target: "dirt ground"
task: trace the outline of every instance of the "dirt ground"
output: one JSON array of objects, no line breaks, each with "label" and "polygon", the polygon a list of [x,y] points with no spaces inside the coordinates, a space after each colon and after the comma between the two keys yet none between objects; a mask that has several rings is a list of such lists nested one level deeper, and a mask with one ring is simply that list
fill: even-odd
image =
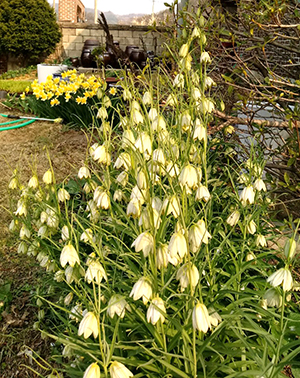
[{"label": "dirt ground", "polygon": [[[40,332],[32,330],[32,325],[36,320],[37,308],[34,303],[32,297],[34,286],[42,272],[35,262],[26,256],[21,256],[16,253],[17,244],[10,236],[8,230],[10,219],[10,201],[8,185],[14,171],[17,167],[22,182],[27,183],[32,174],[31,167],[35,167],[40,180],[49,167],[47,152],[49,153],[57,180],[63,179],[70,175],[76,174],[85,159],[87,141],[84,133],[72,130],[63,131],[61,125],[48,122],[37,122],[19,129],[4,131],[0,131],[0,164],[1,168],[0,189],[0,295],[5,284],[11,284],[9,305],[4,312],[0,301],[0,378],[10,378],[17,377],[21,378],[38,376],[31,369],[39,371],[44,377],[52,372],[41,369],[31,356],[31,348],[41,357],[46,359],[49,354],[50,339],[41,339]],[[0,101],[0,114],[15,113],[4,108]],[[8,120],[0,116],[0,123]]]}]

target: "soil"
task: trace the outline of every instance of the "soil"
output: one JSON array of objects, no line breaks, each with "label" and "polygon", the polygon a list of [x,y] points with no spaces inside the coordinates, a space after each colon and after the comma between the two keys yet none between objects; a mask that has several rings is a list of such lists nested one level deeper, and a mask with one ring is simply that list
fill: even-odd
[{"label": "soil", "polygon": [[[0,191],[0,293],[6,283],[10,285],[8,305],[0,307],[0,378],[15,378],[36,377],[34,370],[45,376],[50,374],[51,370],[46,371],[39,366],[33,357],[38,356],[39,363],[45,365],[42,359],[48,360],[51,340],[41,338],[40,331],[33,331],[33,325],[37,320],[37,307],[33,299],[34,286],[38,283],[43,270],[29,257],[17,254],[17,242],[9,235],[8,226],[11,219],[10,198],[8,184],[13,174],[14,169],[18,169],[20,181],[26,184],[32,175],[32,168],[36,170],[40,180],[44,173],[49,169],[48,152],[56,176],[56,180],[60,180],[76,173],[85,160],[87,141],[83,132],[73,130],[63,131],[62,126],[54,123],[37,121],[32,124],[18,129],[6,131],[0,131],[0,164],[1,168]],[[8,114],[8,110],[4,108],[0,101],[0,114]],[[0,123],[7,121],[4,117],[0,117]],[[21,115],[15,112],[9,111],[10,114]]]}]

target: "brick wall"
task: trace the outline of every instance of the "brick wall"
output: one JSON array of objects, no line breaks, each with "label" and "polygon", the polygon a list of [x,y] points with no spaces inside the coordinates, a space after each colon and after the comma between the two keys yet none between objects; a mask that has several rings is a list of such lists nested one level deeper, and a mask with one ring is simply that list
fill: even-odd
[{"label": "brick wall", "polygon": [[58,17],[59,21],[62,21],[75,23],[80,22],[84,22],[85,18],[85,8],[81,0],[60,0],[59,3],[58,13]]},{"label": "brick wall", "polygon": [[[77,24],[62,22],[60,25],[63,37],[60,46],[57,47],[56,56],[62,58],[69,57],[73,58],[76,57],[80,57],[84,43],[88,39],[98,39],[101,44],[105,44],[105,34],[103,30],[99,28],[98,24],[85,24],[81,23]],[[131,45],[135,45],[142,48],[142,43],[140,38],[142,38],[146,46],[147,50],[154,50],[156,45],[157,53],[162,52],[165,29],[161,28],[158,32],[149,32],[149,28],[147,26],[113,25],[109,25],[111,34],[112,34],[115,40],[119,41],[121,49],[125,50],[126,46]]]}]

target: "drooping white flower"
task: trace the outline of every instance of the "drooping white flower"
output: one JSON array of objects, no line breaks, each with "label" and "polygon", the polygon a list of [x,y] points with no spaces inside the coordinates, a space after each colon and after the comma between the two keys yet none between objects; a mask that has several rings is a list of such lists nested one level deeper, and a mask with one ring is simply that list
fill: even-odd
[{"label": "drooping white flower", "polygon": [[108,303],[107,313],[112,319],[116,313],[118,317],[123,318],[124,318],[126,310],[126,309],[129,310],[129,307],[125,299],[125,298],[118,294],[116,294],[111,297]]},{"label": "drooping white flower", "polygon": [[158,116],[158,113],[156,108],[151,108],[148,113],[148,116],[149,120],[153,122]]},{"label": "drooping white flower", "polygon": [[28,187],[34,189],[36,189],[39,185],[38,179],[36,175],[33,175],[30,179],[28,183]]},{"label": "drooping white flower", "polygon": [[139,200],[135,198],[133,200],[132,198],[128,204],[126,213],[128,216],[132,216],[135,219],[139,217],[141,213],[141,204]]},{"label": "drooping white flower", "polygon": [[[166,102],[166,106],[176,106],[178,103],[177,97],[173,94],[170,94],[167,99]],[[184,79],[183,81],[183,86],[184,84]]]},{"label": "drooping white flower", "polygon": [[156,296],[156,297],[152,299],[151,303],[147,311],[147,321],[148,323],[152,323],[154,326],[160,319],[162,323],[166,320],[164,314],[166,314],[166,311],[165,306],[163,301],[160,297]]},{"label": "drooping white flower", "polygon": [[190,250],[194,253],[198,250],[202,243],[207,244],[208,244],[209,240],[211,237],[210,233],[208,232],[206,228],[205,221],[201,218],[196,224],[191,226],[189,230],[188,237]]},{"label": "drooping white flower", "polygon": [[26,225],[23,224],[20,230],[20,234],[19,235],[21,239],[23,239],[28,238],[29,239],[31,235],[31,233],[29,229]]},{"label": "drooping white flower", "polygon": [[266,302],[267,307],[281,307],[282,303],[282,297],[277,291],[275,288],[270,288],[272,289],[267,290],[265,294],[264,293],[263,298]]},{"label": "drooping white flower", "polygon": [[287,258],[292,259],[294,256],[296,252],[297,246],[297,244],[294,238],[289,238],[291,239],[287,239],[284,248],[284,254],[286,257]]},{"label": "drooping white flower", "polygon": [[135,142],[135,138],[133,133],[132,130],[128,129],[129,130],[124,130],[124,131],[122,136],[121,145],[122,148],[131,147],[133,146]]},{"label": "drooping white flower", "polygon": [[202,98],[199,102],[199,110],[205,114],[208,113],[212,113],[214,111],[215,107],[214,103],[209,99],[207,98]]},{"label": "drooping white flower", "polygon": [[208,77],[206,77],[204,83],[205,89],[210,88],[212,86],[216,85],[216,84],[212,78]]},{"label": "drooping white flower", "polygon": [[149,155],[151,155],[152,151],[152,144],[150,136],[147,133],[143,132],[138,136],[138,137],[135,143],[135,147],[141,152],[139,153],[145,153]]},{"label": "drooping white flower", "polygon": [[205,51],[203,52],[202,53],[200,57],[200,62],[203,63],[207,63],[205,64],[211,63],[211,59],[209,54],[207,54],[209,53]]},{"label": "drooping white flower", "polygon": [[199,272],[197,268],[194,264],[187,263],[187,264],[182,265],[178,270],[176,275],[176,279],[180,281],[181,290],[182,292],[190,285],[192,289],[193,290],[199,281]]},{"label": "drooping white flower", "polygon": [[14,177],[10,180],[9,185],[9,189],[13,190],[18,188],[18,181],[16,177]]},{"label": "drooping white flower", "polygon": [[85,279],[88,283],[92,283],[90,282],[95,281],[99,286],[103,278],[106,282],[107,280],[107,276],[105,271],[101,263],[96,260],[91,260],[93,261],[89,261],[87,270],[86,271],[85,275]]},{"label": "drooping white flower", "polygon": [[197,330],[202,332],[205,333],[211,328],[211,322],[209,314],[207,309],[205,305],[201,303],[197,303],[193,310],[192,317],[192,321],[194,330]]},{"label": "drooping white flower", "polygon": [[45,172],[43,176],[43,182],[46,184],[52,184],[53,182],[53,175],[51,170],[49,170]]},{"label": "drooping white flower", "polygon": [[115,162],[114,167],[118,169],[123,167],[127,172],[130,169],[131,165],[131,157],[129,153],[125,152],[124,152],[120,154]]},{"label": "drooping white flower", "polygon": [[86,243],[88,243],[92,242],[93,238],[93,233],[91,229],[89,227],[88,229],[84,229],[86,230],[81,234],[80,239],[80,241],[82,241]]},{"label": "drooping white flower", "polygon": [[193,138],[195,140],[199,139],[197,140],[201,141],[206,141],[207,137],[207,134],[206,129],[199,119],[197,118],[194,123],[194,127]]},{"label": "drooping white flower", "polygon": [[135,247],[135,251],[138,252],[143,251],[144,257],[146,257],[150,254],[149,253],[153,251],[153,246],[154,242],[153,237],[149,232],[144,232],[138,236],[132,244],[131,247]]},{"label": "drooping white flower", "polygon": [[97,207],[105,210],[109,209],[111,204],[109,195],[108,194],[106,191],[104,191],[102,187],[98,187],[95,189],[94,196],[94,202],[95,202]]},{"label": "drooping white flower", "polygon": [[91,178],[91,175],[89,169],[86,167],[84,166],[80,168],[78,174],[78,176],[80,179],[85,178]]},{"label": "drooping white flower", "polygon": [[142,298],[144,304],[148,304],[146,303],[151,299],[153,290],[152,291],[152,286],[149,280],[150,279],[144,278],[146,277],[141,277],[134,285],[130,293],[130,297],[132,297],[135,301],[141,298]]},{"label": "drooping white flower", "polygon": [[246,258],[246,262],[250,262],[251,261],[256,260],[256,258],[255,254],[251,251],[247,253]]},{"label": "drooping white flower", "polygon": [[70,199],[70,195],[64,188],[60,188],[58,191],[58,198],[59,202],[64,202]]},{"label": "drooping white flower", "polygon": [[240,194],[240,201],[242,202],[243,206],[246,206],[248,204],[253,204],[255,199],[255,193],[253,187],[250,185],[249,185],[245,187]]},{"label": "drooping white flower", "polygon": [[179,176],[179,181],[182,186],[191,189],[196,189],[198,185],[199,181],[199,177],[198,172],[196,168],[190,164],[187,164],[182,170]]},{"label": "drooping white flower", "polygon": [[218,324],[222,322],[222,319],[220,315],[216,311],[213,307],[209,307],[208,311],[210,316],[209,318],[211,325],[212,326],[216,327]]},{"label": "drooping white flower", "polygon": [[139,221],[139,226],[144,226],[145,229],[149,229],[152,225],[156,229],[158,229],[159,228],[161,223],[161,219],[160,215],[158,211],[154,209],[153,208],[151,212],[150,213],[146,207],[142,212]]},{"label": "drooping white flower", "polygon": [[179,56],[184,57],[186,57],[189,51],[189,45],[187,43],[183,44],[180,48],[179,52]]},{"label": "drooping white flower", "polygon": [[126,185],[128,181],[128,175],[126,171],[121,172],[118,176],[117,175],[116,181],[123,186],[127,186]]},{"label": "drooping white flower", "polygon": [[151,201],[151,207],[159,213],[161,212],[163,204],[162,203],[161,199],[158,197],[153,197]]},{"label": "drooping white flower", "polygon": [[168,245],[166,244],[162,244],[157,248],[156,259],[156,265],[158,269],[166,268],[168,264],[169,260],[168,259]]},{"label": "drooping white flower", "polygon": [[252,220],[248,223],[247,227],[247,231],[251,234],[253,235],[256,231],[256,225],[254,221]]},{"label": "drooping white flower", "polygon": [[158,115],[153,121],[151,125],[151,127],[152,131],[160,133],[160,132],[165,131],[166,131],[166,123],[164,117],[160,115]]},{"label": "drooping white flower", "polygon": [[257,234],[256,245],[256,246],[267,247],[267,242],[264,236],[264,235],[259,234],[258,236]]},{"label": "drooping white flower", "polygon": [[[133,377],[133,374],[126,366],[119,362],[115,361],[111,363],[110,368],[110,374],[111,378],[129,378]],[[99,377],[94,377],[97,378]]]},{"label": "drooping white flower", "polygon": [[256,189],[258,191],[262,191],[262,190],[266,192],[266,186],[264,182],[261,178],[260,178],[256,180],[253,185],[254,189]]},{"label": "drooping white flower", "polygon": [[203,185],[200,184],[196,192],[195,199],[197,201],[203,200],[204,202],[208,202],[208,201],[211,197],[210,193],[207,187]]},{"label": "drooping white flower", "polygon": [[235,210],[236,211],[232,211],[234,212],[230,214],[226,221],[226,223],[233,227],[234,226],[238,223],[240,216],[240,215],[239,211]]},{"label": "drooping white flower", "polygon": [[111,161],[111,158],[105,145],[100,145],[95,149],[91,155],[93,159],[94,160],[98,162],[100,164],[110,165]]},{"label": "drooping white flower", "polygon": [[133,123],[137,125],[144,122],[144,118],[140,111],[136,109],[132,109],[131,114]]},{"label": "drooping white flower", "polygon": [[191,94],[192,100],[193,98],[196,102],[202,98],[202,95],[199,88],[197,87],[192,87],[191,92]]},{"label": "drooping white flower", "polygon": [[173,84],[175,87],[184,88],[184,76],[181,74],[177,74],[174,79]]},{"label": "drooping white flower", "polygon": [[148,194],[146,190],[147,189],[142,189],[137,185],[133,187],[130,197],[130,200],[134,199],[138,200],[142,205],[144,203],[146,198]]},{"label": "drooping white flower", "polygon": [[153,153],[152,158],[153,162],[162,166],[164,166],[166,162],[163,150],[160,148],[158,148],[153,151]]},{"label": "drooping white flower", "polygon": [[100,378],[100,369],[97,363],[92,363],[85,371],[83,378]]},{"label": "drooping white flower", "polygon": [[190,130],[192,121],[190,113],[187,111],[186,111],[182,113],[180,117],[180,125],[183,131],[186,132]]},{"label": "drooping white flower", "polygon": [[171,214],[175,217],[173,218],[178,218],[180,214],[180,205],[179,200],[176,195],[174,195],[169,198],[166,198],[163,202],[162,207],[162,211],[167,213],[165,214],[167,215]]},{"label": "drooping white flower", "polygon": [[79,265],[80,265],[80,261],[79,256],[76,250],[71,243],[68,243],[63,249],[60,256],[60,262],[62,266],[63,267],[65,267],[69,262],[69,266],[74,267],[76,263]]},{"label": "drooping white flower", "polygon": [[192,39],[200,37],[201,33],[200,28],[198,26],[194,26],[196,27],[194,28],[192,33],[191,36]]},{"label": "drooping white flower", "polygon": [[124,200],[125,198],[125,196],[122,190],[119,189],[115,191],[113,196],[113,200],[116,202],[120,202]]},{"label": "drooping white flower", "polygon": [[78,336],[79,336],[83,335],[84,339],[86,339],[93,334],[95,340],[98,336],[99,332],[98,320],[97,318],[93,312],[87,312],[81,321],[79,325]]},{"label": "drooping white flower", "polygon": [[74,292],[70,292],[64,299],[64,304],[67,306],[72,302],[74,294],[72,293]]},{"label": "drooping white flower", "polygon": [[151,105],[152,101],[152,97],[150,92],[148,91],[146,91],[143,96],[142,100],[145,106],[146,105]]},{"label": "drooping white flower", "polygon": [[171,258],[174,257],[179,256],[180,260],[181,259],[187,254],[188,250],[188,248],[185,236],[180,232],[175,232],[172,236],[169,243],[168,248],[168,252]]},{"label": "drooping white flower", "polygon": [[108,114],[105,106],[103,106],[99,108],[97,113],[96,118],[99,118],[103,120],[108,118]]},{"label": "drooping white flower", "polygon": [[27,208],[24,200],[22,199],[20,199],[17,204],[17,210],[13,213],[16,215],[22,216],[22,215],[26,216],[27,214]]},{"label": "drooping white flower", "polygon": [[282,284],[284,292],[285,291],[289,291],[292,289],[293,285],[293,279],[290,270],[287,268],[281,268],[268,277],[267,282],[268,282],[274,287],[276,287]]}]

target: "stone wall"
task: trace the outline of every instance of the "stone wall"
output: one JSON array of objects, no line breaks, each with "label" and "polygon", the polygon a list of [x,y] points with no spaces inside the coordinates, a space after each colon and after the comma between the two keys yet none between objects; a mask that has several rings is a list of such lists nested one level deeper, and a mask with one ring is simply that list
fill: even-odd
[{"label": "stone wall", "polygon": [[[88,39],[98,39],[101,44],[105,44],[105,34],[98,24],[69,23],[63,22],[65,23],[59,23],[61,28],[62,34],[63,35],[61,44],[57,47],[56,56],[62,58],[69,57],[73,58],[80,57],[84,43]],[[160,28],[158,32],[149,32],[149,28],[147,26],[125,25],[109,25],[111,34],[113,35],[114,40],[119,41],[121,49],[125,50],[126,46],[133,45],[138,46],[142,49],[143,45],[141,39],[143,40],[147,51],[156,51],[157,54],[161,53],[163,47],[163,43],[166,37],[166,29]]]}]

